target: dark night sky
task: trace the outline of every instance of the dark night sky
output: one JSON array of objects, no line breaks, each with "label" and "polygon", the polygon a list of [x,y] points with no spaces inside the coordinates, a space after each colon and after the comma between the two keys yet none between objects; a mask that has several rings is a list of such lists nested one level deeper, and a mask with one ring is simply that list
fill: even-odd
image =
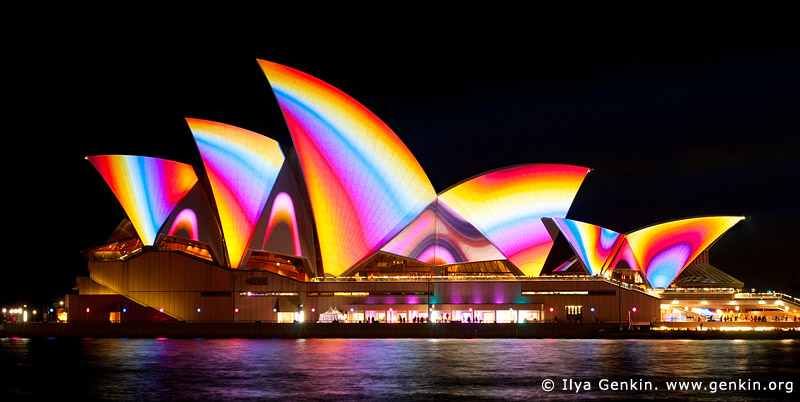
[{"label": "dark night sky", "polygon": [[[292,144],[276,101],[255,60],[261,58],[291,66],[329,82],[364,104],[392,128],[422,164],[437,191],[483,171],[521,163],[565,163],[593,167],[567,216],[624,232],[662,221],[701,215],[746,215],[748,220],[737,225],[712,248],[711,263],[759,290],[799,291],[795,255],[800,208],[796,193],[800,171],[800,35],[784,33],[722,33],[681,37],[576,35],[569,37],[520,36],[511,41],[446,33],[420,40],[388,37],[377,49],[356,35],[322,33],[313,41],[287,42],[286,36],[255,35],[245,44],[187,30],[179,35],[99,34],[87,28],[34,48],[15,47],[7,95],[14,97],[6,138],[21,137],[19,145],[9,146],[3,164],[12,205],[6,230],[15,236],[6,246],[5,278],[0,286],[0,302],[49,302],[70,291],[76,276],[89,274],[79,251],[103,243],[125,214],[97,171],[82,157],[94,154],[137,154],[166,158],[202,166],[184,116],[215,120],[260,132],[285,144]],[[572,255],[565,243],[557,243],[554,260]]]}]

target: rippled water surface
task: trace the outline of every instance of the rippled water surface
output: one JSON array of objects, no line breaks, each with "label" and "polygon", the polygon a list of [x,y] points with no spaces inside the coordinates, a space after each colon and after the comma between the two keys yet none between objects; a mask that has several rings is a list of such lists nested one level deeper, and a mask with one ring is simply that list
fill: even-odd
[{"label": "rippled water surface", "polygon": [[[800,350],[800,341],[680,340],[421,339],[310,339],[304,340],[196,339],[104,339],[42,338],[26,339],[4,338],[0,340],[0,392],[3,400],[126,400],[135,401],[168,400],[204,401],[271,400],[291,401],[314,400],[447,400],[624,399],[763,400],[786,399],[799,400]],[[655,389],[619,391],[599,389],[601,385],[611,385],[610,380],[642,385],[649,381]],[[668,391],[667,381],[702,381],[705,391]],[[709,381],[723,381],[743,390],[709,390]],[[587,382],[590,389],[574,393],[577,386],[569,387],[569,379],[575,384]],[[553,380],[554,389],[547,393],[542,386],[547,379]],[[766,389],[770,384],[783,390],[755,390],[755,383]]]}]

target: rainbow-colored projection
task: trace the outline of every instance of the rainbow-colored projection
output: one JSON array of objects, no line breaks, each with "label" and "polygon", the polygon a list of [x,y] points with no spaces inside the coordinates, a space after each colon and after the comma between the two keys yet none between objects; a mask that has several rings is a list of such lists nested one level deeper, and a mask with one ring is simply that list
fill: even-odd
[{"label": "rainbow-colored projection", "polygon": [[553,221],[564,236],[591,275],[601,275],[606,267],[608,262],[622,242],[623,236],[619,233],[596,225],[568,219],[560,218],[553,218]]},{"label": "rainbow-colored projection", "polygon": [[170,236],[181,237],[199,242],[198,222],[196,213],[191,209],[186,208],[180,211],[177,215],[168,233]]},{"label": "rainbow-colored projection", "polygon": [[262,249],[267,249],[267,243],[277,225],[282,224],[288,227],[292,237],[293,252],[295,256],[303,256],[300,238],[299,229],[294,204],[290,195],[285,192],[279,192],[275,198],[270,214],[266,233],[262,245]]},{"label": "rainbow-colored projection", "polygon": [[539,276],[553,242],[541,219],[545,217],[565,217],[578,190],[588,172],[588,168],[568,165],[546,164],[536,164],[508,168],[484,174],[461,183],[441,194],[439,200],[470,222],[511,262],[527,276]]},{"label": "rainbow-colored projection", "polygon": [[264,208],[284,160],[284,154],[276,141],[254,132],[230,125],[210,121],[188,118],[187,122],[197,143],[216,203],[222,230],[227,248],[230,268],[238,268],[250,242],[256,224]]},{"label": "rainbow-colored projection", "polygon": [[655,288],[667,288],[673,281],[687,265],[718,238],[733,226],[744,218],[732,216],[720,216],[683,219],[659,224],[635,231],[626,236],[631,248],[651,286]]},{"label": "rainbow-colored projection", "polygon": [[[627,239],[623,236],[622,242],[615,255],[609,264],[608,263],[605,271],[615,270],[617,267],[638,271],[642,271],[639,263]],[[626,265],[619,266],[623,261]]]},{"label": "rainbow-colored projection", "polygon": [[397,234],[426,208],[436,197],[430,182],[416,159],[390,128],[364,106],[334,87],[312,76],[285,66],[262,60],[257,60],[271,85],[284,116],[297,151],[307,185],[317,230],[324,270],[326,274],[338,276],[376,251]]},{"label": "rainbow-colored projection", "polygon": [[159,230],[180,200],[185,196],[198,180],[193,168],[189,165],[163,159],[139,156],[115,155],[87,156],[88,158],[113,191],[140,237],[143,245],[153,245]]},{"label": "rainbow-colored projection", "polygon": [[572,266],[577,262],[577,258],[574,257],[566,261],[552,271],[553,272],[565,272]]},{"label": "rainbow-colored projection", "polygon": [[382,248],[383,251],[415,259],[429,264],[442,265],[479,261],[504,260],[505,258],[476,228],[443,203],[435,202],[428,207],[413,222]]}]

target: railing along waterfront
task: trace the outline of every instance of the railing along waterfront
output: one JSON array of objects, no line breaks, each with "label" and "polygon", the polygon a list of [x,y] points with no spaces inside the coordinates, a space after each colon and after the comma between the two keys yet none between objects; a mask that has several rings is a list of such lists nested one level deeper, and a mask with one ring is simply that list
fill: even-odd
[{"label": "railing along waterfront", "polygon": [[735,294],[735,299],[777,299],[784,300],[795,303],[800,304],[800,298],[794,297],[790,295],[781,293],[774,292],[760,293],[755,293],[741,292]]}]

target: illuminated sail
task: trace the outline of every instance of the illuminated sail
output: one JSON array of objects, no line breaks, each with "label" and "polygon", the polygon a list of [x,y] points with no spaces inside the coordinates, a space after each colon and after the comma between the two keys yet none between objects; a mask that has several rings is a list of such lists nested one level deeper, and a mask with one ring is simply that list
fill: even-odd
[{"label": "illuminated sail", "polygon": [[550,164],[540,164],[511,167],[484,174],[461,183],[439,195],[439,202],[447,205],[480,230],[493,245],[527,276],[538,276],[551,249],[553,241],[542,221],[542,217],[565,217],[578,190],[589,170],[584,167]]},{"label": "illuminated sail", "polygon": [[560,218],[553,218],[553,221],[564,236],[574,251],[591,275],[598,275],[602,274],[610,259],[623,240],[623,236],[619,233],[596,225],[568,219]]},{"label": "illuminated sail", "polygon": [[577,258],[573,257],[572,258],[566,261],[552,271],[553,272],[565,272],[571,267],[578,261]]},{"label": "illuminated sail", "polygon": [[326,274],[338,276],[379,249],[421,213],[435,199],[435,193],[427,177],[416,159],[389,127],[357,101],[329,84],[302,72],[271,62],[258,60],[271,85],[282,111],[297,151],[307,186],[316,224],[321,256]]},{"label": "illuminated sail", "polygon": [[264,208],[284,159],[283,153],[277,142],[260,134],[234,126],[205,120],[186,119],[195,139],[213,192],[228,253],[230,268],[238,268],[250,242],[254,228]]},{"label": "illuminated sail", "polygon": [[111,188],[137,232],[144,245],[153,245],[157,237],[157,233],[177,204],[197,182],[197,177],[191,165],[162,159],[140,156],[114,155],[88,156],[87,157]]},{"label": "illuminated sail", "polygon": [[744,218],[733,216],[720,216],[683,219],[659,224],[641,229],[626,235],[628,242],[651,286],[655,288],[667,288],[686,266],[717,239],[734,225]]}]

